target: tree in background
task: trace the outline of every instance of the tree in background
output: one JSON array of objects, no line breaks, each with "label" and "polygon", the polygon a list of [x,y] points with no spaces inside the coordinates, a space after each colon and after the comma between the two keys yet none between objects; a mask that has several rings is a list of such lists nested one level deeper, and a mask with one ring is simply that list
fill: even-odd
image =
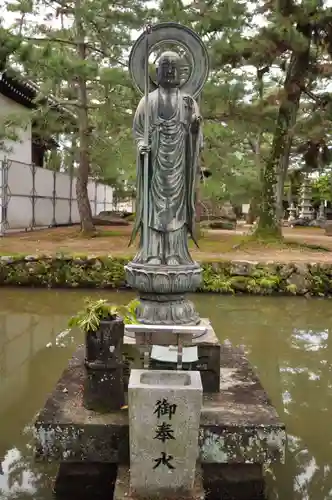
[{"label": "tree in background", "polygon": [[194,1],[185,7],[181,0],[160,0],[155,10],[145,9],[143,0],[122,0],[115,4],[99,0],[41,1],[12,0],[6,7],[18,17],[12,24],[11,33],[1,30],[0,35],[5,42],[0,51],[11,64],[16,63],[23,67],[23,77],[31,79],[40,87],[40,98],[52,94],[58,103],[70,111],[71,118],[55,119],[44,105],[39,108],[40,130],[54,130],[57,135],[65,134],[67,144],[62,164],[68,169],[77,164],[77,193],[83,232],[90,233],[94,231],[87,191],[88,177],[92,175],[116,187],[118,192],[132,191],[135,178],[135,150],[131,133],[133,113],[139,97],[133,89],[127,70],[128,55],[135,29],[141,29],[148,19],[154,22],[169,20],[180,22],[193,28],[202,36],[209,50],[211,63],[210,75],[201,97],[201,106],[204,119],[205,148],[201,164],[213,174],[200,188],[204,195],[238,204],[250,201],[251,211],[260,218],[255,234],[261,238],[279,238],[281,234],[280,224],[285,183],[289,166],[298,165],[315,170],[329,164],[330,128],[332,104],[326,88],[331,76],[332,32],[332,12],[325,1],[259,0],[255,1],[227,0]]},{"label": "tree in background", "polygon": [[[206,39],[210,49],[212,66],[211,77],[214,89],[209,97],[204,91],[205,116],[238,132],[238,141],[231,149],[239,151],[245,144],[249,144],[246,155],[254,155],[260,181],[259,200],[259,221],[256,231],[258,237],[277,238],[281,236],[280,223],[285,180],[289,165],[292,161],[308,163],[310,155],[323,156],[318,150],[324,151],[323,141],[311,141],[309,129],[298,138],[296,126],[299,114],[307,124],[312,117],[313,109],[308,110],[308,99],[313,99],[311,88],[327,85],[322,76],[326,70],[330,36],[332,31],[328,28],[332,11],[326,6],[327,2],[258,1],[245,3],[234,0],[223,2],[216,0],[208,3],[196,2],[191,5],[192,18],[197,20],[198,12],[202,17],[195,25]],[[322,120],[319,135],[326,135],[328,122]],[[234,88],[241,91],[234,97]],[[228,72],[228,81],[224,81]],[[322,117],[320,109],[317,114]],[[294,142],[297,147],[294,151]]]},{"label": "tree in background", "polygon": [[[133,91],[129,85],[128,76],[124,70],[126,66],[125,51],[131,46],[131,29],[140,27],[144,13],[141,0],[125,0],[120,3],[111,4],[102,0],[41,1],[31,2],[20,0],[7,4],[7,9],[19,16],[11,26],[11,31],[19,42],[18,47],[9,62],[23,66],[23,75],[34,81],[38,86],[40,91],[39,100],[51,94],[59,105],[65,106],[77,119],[63,125],[68,125],[61,130],[71,136],[71,156],[77,160],[77,174],[76,191],[82,230],[86,235],[94,232],[94,227],[87,189],[89,176],[94,175],[104,179],[115,177],[119,163],[111,161],[120,150],[121,137],[128,134],[129,115],[126,121],[126,112],[132,108]],[[45,109],[39,106],[39,123],[47,124],[48,130],[55,129],[55,124],[51,123]]]}]

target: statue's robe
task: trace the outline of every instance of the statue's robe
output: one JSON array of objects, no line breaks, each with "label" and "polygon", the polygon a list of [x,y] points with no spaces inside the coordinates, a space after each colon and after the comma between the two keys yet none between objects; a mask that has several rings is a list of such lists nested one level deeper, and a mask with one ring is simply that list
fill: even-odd
[{"label": "statue's robe", "polygon": [[[197,133],[192,133],[190,127],[193,115],[199,116],[199,110],[196,101],[190,96],[184,94],[179,90],[175,94],[168,118],[164,118],[161,111],[164,105],[159,88],[149,94],[149,143],[151,150],[149,156],[148,197],[148,235],[147,254],[145,258],[158,258],[163,261],[171,256],[175,256],[179,262],[184,264],[193,262],[189,254],[187,238],[189,233],[194,241],[195,215],[195,192],[199,153],[202,147],[202,132],[200,126]],[[143,186],[144,156],[138,152],[137,157],[137,174],[136,217],[131,242],[135,237],[138,231],[142,229],[144,199]],[[145,98],[141,98],[134,118],[133,131],[138,146],[144,143]],[[141,247],[135,259],[140,262],[143,258],[141,236]]]}]

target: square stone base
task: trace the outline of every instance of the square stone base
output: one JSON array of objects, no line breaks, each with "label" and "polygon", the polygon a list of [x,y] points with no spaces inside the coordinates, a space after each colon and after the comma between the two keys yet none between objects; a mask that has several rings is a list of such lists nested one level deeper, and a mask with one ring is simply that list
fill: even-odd
[{"label": "square stone base", "polygon": [[[104,463],[60,463],[53,490],[56,500],[111,500],[115,498],[129,500],[134,497],[129,494],[130,471],[127,467]],[[231,465],[219,464],[205,464],[202,468],[202,479],[197,472],[193,494],[190,498],[200,498],[204,488],[205,500],[265,500],[264,487],[264,480],[261,466],[257,464],[235,464]],[[154,497],[149,496],[149,500]]]},{"label": "square stone base", "polygon": [[132,494],[130,488],[130,471],[129,467],[119,465],[113,500],[204,500],[205,496],[202,475],[200,468],[197,468],[195,482],[193,490],[190,494],[182,494],[178,492],[173,494],[169,493],[169,494],[165,493],[158,495],[151,495],[150,493],[145,497],[138,497]]},{"label": "square stone base", "polygon": [[[286,436],[285,429],[269,399],[243,352],[234,348],[225,342],[221,347],[220,390],[218,393],[205,393],[203,397],[203,405],[200,422],[199,447],[199,463],[219,464],[254,463],[284,462]],[[85,407],[82,388],[86,377],[86,371],[84,367],[84,346],[78,349],[61,377],[54,391],[37,417],[35,423],[35,437],[36,455],[39,460],[55,461],[88,462],[129,464],[129,425],[127,409],[103,413],[94,412]]]}]

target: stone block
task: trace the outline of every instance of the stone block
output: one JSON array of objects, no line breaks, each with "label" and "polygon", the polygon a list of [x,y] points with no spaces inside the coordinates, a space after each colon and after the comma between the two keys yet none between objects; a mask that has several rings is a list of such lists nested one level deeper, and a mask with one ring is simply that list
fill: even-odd
[{"label": "stone block", "polygon": [[[137,497],[135,495],[131,490],[130,485],[130,472],[129,467],[123,466],[119,466],[115,486],[113,500],[136,500]],[[194,487],[190,495],[182,495],[181,497],[177,497],[177,500],[205,500],[205,494],[203,484],[202,474],[201,470],[199,466],[197,466]],[[151,496],[151,492],[145,500],[155,500],[156,498]],[[172,500],[172,496],[170,497],[164,497],[161,499],[157,497],[158,500],[168,500],[169,498]]]},{"label": "stone block", "polygon": [[86,365],[86,377],[84,381],[84,405],[89,409],[96,411],[108,411],[119,410],[125,403],[123,379],[123,371],[122,367],[117,369],[91,369]]},{"label": "stone block", "polygon": [[87,332],[85,341],[86,351],[85,365],[86,369],[86,375],[84,383],[84,403],[87,408],[97,411],[106,411],[119,410],[124,404],[123,365],[122,357],[124,330],[124,324],[122,319],[118,318],[105,321],[101,321],[98,330],[94,332]]},{"label": "stone block", "polygon": [[113,498],[114,489],[117,475],[117,466],[114,464],[103,463],[96,464],[80,462],[78,463],[61,463],[58,470],[54,483],[53,491],[57,500],[72,500],[76,499],[83,500],[109,500]]},{"label": "stone block", "polygon": [[119,318],[101,321],[98,330],[94,332],[88,332],[86,335],[86,362],[92,369],[96,363],[98,366],[103,365],[107,368],[118,368],[122,363],[122,351],[124,332],[124,325],[123,320]]},{"label": "stone block", "polygon": [[198,453],[198,436],[202,402],[202,388],[200,372],[187,371],[131,370],[128,391],[129,421],[130,449],[130,482],[132,491],[138,496],[161,495],[165,498],[173,496],[178,498],[193,491]]},{"label": "stone block", "polygon": [[[285,463],[286,429],[243,352],[236,349],[229,344],[223,343],[221,347],[220,393],[204,393],[200,424],[200,462],[204,464],[239,464]],[[84,406],[82,387],[86,377],[84,362],[85,351],[83,346],[78,349],[58,382],[54,391],[37,417],[35,423],[35,449],[38,460],[48,461],[87,462],[129,464],[129,426],[127,409],[103,413],[94,412]]]}]

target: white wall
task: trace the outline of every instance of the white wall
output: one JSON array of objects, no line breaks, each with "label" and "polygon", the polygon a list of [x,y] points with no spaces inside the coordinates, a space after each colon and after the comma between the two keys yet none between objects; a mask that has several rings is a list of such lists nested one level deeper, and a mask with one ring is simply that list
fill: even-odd
[{"label": "white wall", "polygon": [[[8,186],[7,225],[9,229],[19,229],[48,226],[55,224],[79,223],[80,221],[77,204],[76,193],[76,179],[66,174],[24,164],[8,159]],[[99,211],[113,210],[113,189],[109,186],[90,180],[88,186],[88,193],[93,215],[97,215]]]},{"label": "white wall", "polygon": [[[0,151],[0,161],[6,156],[16,161],[30,164],[32,160],[31,133],[31,123],[30,118],[25,128],[21,128],[16,131],[20,141],[14,142],[8,140],[4,141],[5,147],[9,149],[9,154],[1,148]],[[19,104],[4,96],[0,92],[0,120],[9,115],[21,115],[27,113],[27,108]]]},{"label": "white wall", "polygon": [[[67,174],[61,173],[55,173],[49,170],[32,166],[31,121],[28,119],[26,127],[16,130],[19,140],[15,142],[7,140],[4,145],[9,151],[0,149],[0,221],[1,231],[5,227],[9,229],[21,229],[48,226],[54,224],[78,223],[80,221],[77,204],[75,179],[71,180]],[[96,184],[92,179],[87,187],[93,215],[97,215],[101,211],[110,211],[114,209],[113,202],[113,188],[102,184]],[[9,115],[22,115],[27,113],[27,109],[4,96],[0,92],[0,120]],[[1,208],[6,205],[1,196],[2,190],[2,180],[1,169],[4,158],[8,158],[7,200],[7,209],[6,220],[3,220],[3,214]],[[127,204],[117,210],[131,210]],[[55,190],[55,202],[53,192]]]}]

